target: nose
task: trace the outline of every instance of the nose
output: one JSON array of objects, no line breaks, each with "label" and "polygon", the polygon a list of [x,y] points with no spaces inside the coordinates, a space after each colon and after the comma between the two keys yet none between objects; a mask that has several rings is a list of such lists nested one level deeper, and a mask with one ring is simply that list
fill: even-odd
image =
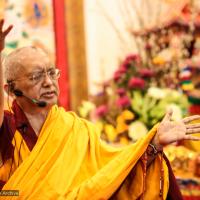
[{"label": "nose", "polygon": [[43,84],[46,85],[51,85],[53,83],[52,80],[48,74],[46,70],[45,73],[43,75]]}]

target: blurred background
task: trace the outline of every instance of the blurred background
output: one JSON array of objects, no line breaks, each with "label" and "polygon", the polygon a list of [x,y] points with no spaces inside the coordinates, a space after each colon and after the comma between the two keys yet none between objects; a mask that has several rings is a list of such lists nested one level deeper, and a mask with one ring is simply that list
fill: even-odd
[{"label": "blurred background", "polygon": [[[62,0],[58,1],[54,0],[0,0],[0,17],[5,19],[6,25],[13,24],[14,26],[6,41],[5,56],[16,48],[29,45],[38,46],[48,53],[53,62],[61,71],[61,77],[59,81],[61,92],[58,105],[64,106],[66,110],[73,110],[81,116],[94,122],[101,129],[101,138],[105,140],[112,145],[124,145],[136,141],[146,134],[153,126],[161,120],[168,108],[174,109],[173,120],[178,120],[183,117],[193,114],[200,114],[200,0],[194,0],[108,0]],[[200,199],[200,142],[183,142],[166,147],[165,152],[169,158],[185,199]]]}]

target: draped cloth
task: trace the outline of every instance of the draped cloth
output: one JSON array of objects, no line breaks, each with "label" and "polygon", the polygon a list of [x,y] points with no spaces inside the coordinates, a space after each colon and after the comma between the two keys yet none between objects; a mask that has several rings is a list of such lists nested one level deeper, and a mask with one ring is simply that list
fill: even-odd
[{"label": "draped cloth", "polygon": [[[194,151],[200,153],[200,141],[185,141],[182,143],[185,147],[189,148],[189,149]],[[196,134],[194,134],[194,136],[199,137],[200,137],[200,133]]]},{"label": "draped cloth", "polygon": [[[3,190],[19,190],[19,196],[0,197],[0,199],[30,199],[35,200],[39,199],[46,200],[61,200],[65,199],[70,200],[76,199],[81,200],[120,199],[124,200],[139,199],[143,196],[144,200],[159,200],[160,176],[160,169],[161,165],[159,155],[147,169],[146,178],[144,179],[143,163],[140,159],[144,153],[149,143],[155,134],[156,126],[143,138],[133,144],[120,148],[109,146],[99,139],[99,134],[93,124],[76,116],[73,112],[66,112],[64,109],[57,106],[53,106],[42,128],[37,142],[32,150],[26,157],[10,178],[3,188]],[[169,179],[168,168],[165,161],[163,161],[164,177],[163,199],[166,199],[169,187]]]}]

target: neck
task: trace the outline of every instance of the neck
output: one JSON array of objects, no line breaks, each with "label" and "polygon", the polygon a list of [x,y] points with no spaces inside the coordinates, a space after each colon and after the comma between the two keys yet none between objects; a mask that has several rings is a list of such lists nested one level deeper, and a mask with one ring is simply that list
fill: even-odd
[{"label": "neck", "polygon": [[21,102],[17,102],[19,106],[20,106],[27,118],[31,126],[38,136],[44,123],[50,110],[52,106],[47,106],[43,108],[37,106],[32,104],[28,105],[26,104],[21,105]]},{"label": "neck", "polygon": [[40,135],[39,134],[46,119],[48,114],[48,112],[40,112],[36,113],[24,112],[29,122],[36,134],[36,135]]}]

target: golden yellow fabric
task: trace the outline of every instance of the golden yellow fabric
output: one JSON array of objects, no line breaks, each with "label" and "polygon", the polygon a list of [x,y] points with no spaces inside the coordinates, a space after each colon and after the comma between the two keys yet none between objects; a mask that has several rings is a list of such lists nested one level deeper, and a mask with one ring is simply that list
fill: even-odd
[{"label": "golden yellow fabric", "polygon": [[[37,143],[30,154],[15,172],[2,190],[19,190],[20,197],[6,197],[6,199],[50,200],[61,200],[65,199],[70,200],[76,199],[81,200],[86,200],[90,199],[95,200],[109,199],[109,198],[126,200],[131,199],[136,199],[141,196],[144,182],[146,183],[145,189],[144,199],[159,200],[159,180],[160,176],[159,171],[160,167],[159,156],[148,169],[147,174],[147,179],[143,182],[143,173],[140,158],[157,130],[155,126],[146,137],[141,139],[137,143],[121,148],[115,148],[108,145],[99,140],[98,135],[93,125],[85,120],[78,118],[73,112],[66,112],[61,108],[54,106],[51,110],[41,131]],[[163,162],[165,179],[164,190],[164,199],[166,199],[168,188],[168,173],[167,166]],[[0,197],[0,199],[5,199],[5,197]],[[113,194],[118,189],[114,196]]]},{"label": "golden yellow fabric", "polygon": [[[200,152],[200,141],[184,141],[184,146],[190,149],[191,150],[192,150],[196,152]],[[196,134],[192,134],[195,136],[200,137],[200,133]]]}]

